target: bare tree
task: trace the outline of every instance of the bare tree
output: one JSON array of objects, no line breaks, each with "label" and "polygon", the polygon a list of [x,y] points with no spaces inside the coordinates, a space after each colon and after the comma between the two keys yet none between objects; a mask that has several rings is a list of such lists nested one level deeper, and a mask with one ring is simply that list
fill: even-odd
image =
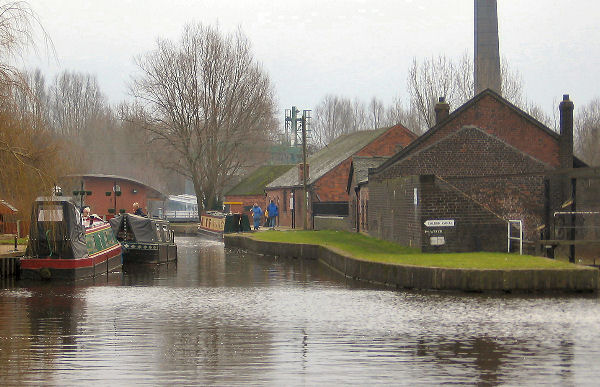
[{"label": "bare tree", "polygon": [[[353,100],[343,97],[332,95],[326,95],[320,103],[315,107],[313,122],[313,141],[317,148],[323,147],[341,135],[355,132],[360,130],[364,130],[368,127],[366,115],[365,105],[357,99]],[[376,99],[375,103],[380,103]]]},{"label": "bare tree", "polygon": [[[435,123],[434,106],[439,97],[444,97],[451,107],[455,108],[461,105],[473,97],[474,65],[471,55],[465,52],[459,60],[455,61],[443,55],[426,59],[421,62],[414,59],[410,69],[407,82],[410,98],[411,109],[418,113],[419,119],[419,131],[432,127]],[[547,125],[552,125],[552,120],[536,105],[524,99],[523,94],[523,83],[521,75],[510,67],[507,59],[503,58],[501,65],[502,93],[503,97],[521,108],[540,121]]]},{"label": "bare tree", "polygon": [[419,124],[419,117],[417,112],[409,108],[405,108],[400,98],[396,98],[392,104],[386,108],[385,117],[383,124],[383,126],[393,126],[400,123],[415,133],[422,133]]},{"label": "bare tree", "polygon": [[600,98],[594,98],[590,103],[578,109],[575,121],[576,126],[575,133],[575,151],[584,161],[593,166],[600,166]]},{"label": "bare tree", "polygon": [[385,108],[383,102],[376,97],[372,97],[368,105],[368,116],[369,118],[368,123],[368,127],[373,128],[371,129],[376,129],[381,127],[384,121],[385,117]]},{"label": "bare tree", "polygon": [[107,103],[105,97],[100,90],[96,77],[93,75],[65,71],[56,76],[49,90],[50,100],[50,114],[52,125],[59,134],[70,136],[80,136],[85,132],[91,130],[92,122],[106,114]]},{"label": "bare tree", "polygon": [[223,35],[218,28],[196,24],[186,26],[179,42],[158,38],[156,49],[136,59],[140,72],[130,87],[139,109],[134,117],[138,120],[152,140],[165,144],[171,151],[167,166],[190,179],[194,186],[200,209],[205,208],[204,198],[208,208],[212,208],[228,179],[245,164],[252,162],[253,150],[259,150],[268,134],[274,127],[274,97],[269,77],[253,57],[248,40],[239,29],[235,34]]}]

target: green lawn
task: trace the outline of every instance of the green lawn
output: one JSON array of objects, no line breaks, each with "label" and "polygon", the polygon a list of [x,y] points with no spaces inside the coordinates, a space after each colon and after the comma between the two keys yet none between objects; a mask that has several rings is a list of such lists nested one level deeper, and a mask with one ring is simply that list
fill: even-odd
[{"label": "green lawn", "polygon": [[[12,239],[0,239],[0,245],[14,245],[14,238]],[[28,238],[18,238],[17,240],[17,244],[20,245],[27,245],[28,241]]]},{"label": "green lawn", "polygon": [[264,241],[313,244],[331,247],[342,250],[347,254],[356,258],[371,261],[432,267],[486,269],[542,269],[546,268],[561,269],[572,269],[580,267],[569,263],[535,256],[504,253],[490,253],[486,252],[468,253],[420,253],[416,248],[410,248],[394,243],[380,240],[355,233],[336,231],[266,231],[250,235],[254,239]]}]

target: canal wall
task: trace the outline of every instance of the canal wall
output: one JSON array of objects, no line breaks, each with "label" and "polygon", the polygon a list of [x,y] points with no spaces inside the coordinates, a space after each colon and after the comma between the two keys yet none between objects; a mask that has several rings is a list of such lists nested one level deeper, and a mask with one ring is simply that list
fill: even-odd
[{"label": "canal wall", "polygon": [[540,292],[553,291],[576,292],[589,292],[598,290],[600,272],[596,269],[580,266],[575,269],[540,269],[488,270],[426,267],[383,263],[361,260],[350,256],[335,248],[316,245],[258,241],[246,236],[226,234],[224,238],[226,247],[236,247],[268,255],[308,259],[316,259],[336,271],[350,278],[406,289],[451,290],[474,292],[502,291],[507,292]]}]

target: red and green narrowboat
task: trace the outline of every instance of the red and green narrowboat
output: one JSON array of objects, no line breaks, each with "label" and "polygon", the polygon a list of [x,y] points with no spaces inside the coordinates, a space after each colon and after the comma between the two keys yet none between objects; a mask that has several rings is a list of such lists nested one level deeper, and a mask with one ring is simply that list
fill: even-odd
[{"label": "red and green narrowboat", "polygon": [[23,279],[51,279],[74,280],[99,276],[118,269],[122,266],[122,260],[121,247],[108,223],[100,222],[87,229],[82,225],[80,212],[70,197],[51,196],[38,198],[35,202],[32,215],[29,240],[25,256],[20,260],[20,274]]}]

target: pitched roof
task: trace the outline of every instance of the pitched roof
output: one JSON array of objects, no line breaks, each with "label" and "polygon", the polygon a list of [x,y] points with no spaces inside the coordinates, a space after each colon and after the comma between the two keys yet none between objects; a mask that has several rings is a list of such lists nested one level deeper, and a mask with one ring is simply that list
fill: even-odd
[{"label": "pitched roof", "polygon": [[365,183],[368,179],[368,168],[376,168],[384,162],[390,158],[388,157],[353,157],[353,171],[355,178],[356,184]]},{"label": "pitched roof", "polygon": [[[381,128],[381,129],[361,131],[341,136],[316,153],[307,158],[307,162],[309,169],[307,184],[311,184],[344,161],[359,151],[378,137],[391,128]],[[267,188],[294,187],[300,185],[299,176],[297,169],[293,168],[269,184],[268,183]]]},{"label": "pitched roof", "polygon": [[0,205],[4,206],[5,207],[9,210],[14,213],[14,212],[18,212],[18,209],[11,205],[11,204],[4,200],[0,199]]},{"label": "pitched roof", "polygon": [[[560,136],[554,131],[550,129],[530,115],[510,102],[494,91],[490,89],[486,89],[481,92],[466,102],[455,110],[446,118],[432,127],[430,129],[378,167],[374,173],[378,173],[385,169],[399,160],[410,154],[424,142],[432,136],[449,121],[455,118],[474,105],[488,94],[496,99],[516,113],[544,131],[547,134],[558,140]],[[580,161],[576,160],[575,165]]]},{"label": "pitched roof", "polygon": [[286,164],[281,165],[266,165],[260,167],[248,175],[225,194],[226,196],[241,195],[257,195],[264,194],[264,190],[265,186],[292,168],[295,165]]}]

